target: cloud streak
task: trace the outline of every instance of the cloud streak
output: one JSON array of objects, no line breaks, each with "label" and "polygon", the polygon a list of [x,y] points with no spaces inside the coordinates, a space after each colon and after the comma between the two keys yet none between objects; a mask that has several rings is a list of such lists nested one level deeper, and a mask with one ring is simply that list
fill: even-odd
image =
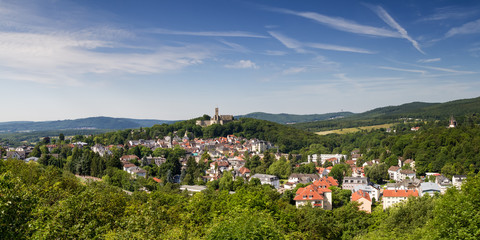
[{"label": "cloud streak", "polygon": [[399,71],[403,72],[418,73],[422,74],[422,75],[427,73],[427,71],[414,69],[395,68],[395,67],[394,67],[381,66],[377,68],[388,70]]},{"label": "cloud streak", "polygon": [[225,65],[226,68],[241,69],[257,69],[259,68],[255,63],[250,60],[241,60],[237,62],[229,65]]},{"label": "cloud streak", "polygon": [[287,37],[284,35],[277,32],[269,31],[269,34],[276,39],[282,43],[282,44],[288,48],[293,49],[299,53],[305,53],[304,47],[319,49],[334,51],[349,52],[355,53],[374,54],[375,52],[364,49],[335,45],[319,43],[302,43],[294,39]]},{"label": "cloud streak", "polygon": [[391,27],[397,30],[401,37],[411,42],[414,48],[418,50],[420,53],[425,54],[425,53],[420,47],[417,41],[416,41],[409,36],[406,30],[391,17],[382,7],[378,6],[371,6],[372,10],[386,23]]},{"label": "cloud streak", "polygon": [[356,22],[337,17],[332,17],[317,13],[313,12],[300,12],[284,9],[272,8],[269,10],[281,13],[293,15],[309,19],[329,27],[342,31],[366,35],[381,37],[390,37],[399,38],[402,36],[398,33],[387,29],[369,26],[356,23]]},{"label": "cloud streak", "polygon": [[466,23],[459,27],[455,27],[450,29],[445,35],[446,38],[452,37],[456,35],[467,34],[471,34],[480,33],[480,19]]},{"label": "cloud streak", "polygon": [[416,62],[423,63],[428,63],[437,62],[441,61],[441,58],[434,58],[430,59],[421,59]]},{"label": "cloud streak", "polygon": [[193,31],[181,31],[164,29],[160,28],[155,28],[157,29],[152,29],[146,32],[148,32],[157,34],[176,35],[196,36],[205,37],[234,37],[255,38],[267,38],[269,37],[258,34],[248,32],[240,31],[197,31],[199,32]]}]

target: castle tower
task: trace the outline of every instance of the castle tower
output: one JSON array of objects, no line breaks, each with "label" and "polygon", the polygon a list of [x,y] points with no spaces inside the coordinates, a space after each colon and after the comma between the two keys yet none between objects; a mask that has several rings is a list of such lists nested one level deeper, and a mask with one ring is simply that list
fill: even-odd
[{"label": "castle tower", "polygon": [[217,106],[215,109],[215,115],[214,120],[217,121],[220,119],[219,114],[219,110]]}]

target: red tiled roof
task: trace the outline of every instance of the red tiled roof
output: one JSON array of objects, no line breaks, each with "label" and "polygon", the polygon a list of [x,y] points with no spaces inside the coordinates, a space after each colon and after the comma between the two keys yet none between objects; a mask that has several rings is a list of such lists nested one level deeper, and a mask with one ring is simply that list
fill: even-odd
[{"label": "red tiled roof", "polygon": [[419,195],[417,190],[392,190],[386,189],[385,191],[384,189],[383,196],[386,197],[407,197],[411,196],[418,197]]},{"label": "red tiled roof", "polygon": [[155,177],[153,177],[153,180],[157,182],[157,183],[161,183],[162,181],[162,180]]},{"label": "red tiled roof", "polygon": [[401,168],[397,166],[392,166],[387,170],[392,171],[399,171],[397,170]]},{"label": "red tiled roof", "polygon": [[309,185],[309,186],[303,188],[299,188],[296,193],[296,195],[294,199],[296,201],[303,201],[307,200],[312,201],[317,201],[322,200],[324,199],[323,194],[326,191],[323,191],[324,189],[317,187],[313,185]]},{"label": "red tiled roof", "polygon": [[243,175],[246,173],[250,173],[251,172],[248,168],[242,167],[239,169],[239,172]]},{"label": "red tiled roof", "polygon": [[352,194],[352,201],[356,201],[362,198],[364,198],[368,200],[369,201],[371,201],[370,197],[368,193],[361,190],[358,191]]}]

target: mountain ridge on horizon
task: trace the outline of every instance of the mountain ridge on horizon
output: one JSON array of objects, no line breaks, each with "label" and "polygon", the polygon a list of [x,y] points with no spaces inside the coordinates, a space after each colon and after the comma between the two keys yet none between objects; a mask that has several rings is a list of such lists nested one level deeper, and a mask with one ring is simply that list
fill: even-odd
[{"label": "mountain ridge on horizon", "polygon": [[[327,120],[352,121],[364,119],[389,119],[401,117],[407,117],[426,116],[439,118],[447,115],[466,114],[464,113],[475,112],[480,113],[480,97],[477,98],[461,99],[440,103],[431,103],[416,101],[399,105],[388,106],[376,108],[360,113],[355,113],[346,111],[320,114],[295,114],[281,113],[277,114],[262,112],[254,112],[242,115],[235,116],[236,119],[245,117],[265,120],[282,124],[311,124],[317,122],[322,122]],[[80,129],[109,129],[114,130],[146,127],[150,127],[156,124],[170,124],[184,120],[164,120],[148,119],[118,118],[102,116],[84,118],[47,121],[18,121],[0,122],[0,133],[11,132],[57,130]]]}]

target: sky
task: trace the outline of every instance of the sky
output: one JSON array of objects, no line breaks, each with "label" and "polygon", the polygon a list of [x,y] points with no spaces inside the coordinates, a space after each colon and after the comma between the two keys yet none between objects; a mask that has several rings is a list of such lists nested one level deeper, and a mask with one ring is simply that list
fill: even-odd
[{"label": "sky", "polygon": [[0,99],[2,106],[0,121],[38,121],[72,119],[99,116],[170,120],[190,119],[206,114],[213,115],[215,106],[220,108],[220,114],[238,115],[256,112],[302,114],[317,114],[344,111],[359,113],[383,106],[398,105],[415,101],[430,102],[443,102],[480,96],[480,1],[408,1],[295,1],[177,0],[173,1],[45,0],[0,0]]}]

